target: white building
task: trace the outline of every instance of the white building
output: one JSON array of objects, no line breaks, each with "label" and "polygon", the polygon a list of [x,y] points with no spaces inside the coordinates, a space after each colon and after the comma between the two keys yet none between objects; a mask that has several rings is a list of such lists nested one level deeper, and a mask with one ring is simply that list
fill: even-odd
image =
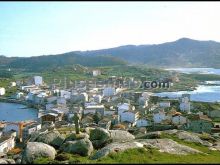
[{"label": "white building", "polygon": [[15,137],[13,136],[7,136],[9,137],[2,136],[0,139],[0,152],[4,153],[8,153],[7,152],[15,147]]},{"label": "white building", "polygon": [[123,104],[118,104],[117,109],[118,107],[118,114],[120,115],[125,111],[131,110],[135,110],[135,107],[130,105],[131,104],[125,103],[121,103]]},{"label": "white building", "polygon": [[115,88],[111,87],[107,87],[105,88],[104,88],[103,92],[103,96],[112,96],[116,94],[116,92]]},{"label": "white building", "polygon": [[166,116],[164,111],[159,111],[158,113],[154,113],[153,115],[153,119],[154,123],[160,123],[167,118],[166,117]]},{"label": "white building", "polygon": [[34,85],[43,85],[43,78],[40,76],[34,76],[33,80],[34,78]]},{"label": "white building", "polygon": [[24,97],[24,93],[23,92],[19,92],[17,93],[16,93],[15,97],[16,99],[20,99],[23,95]]},{"label": "white building", "polygon": [[188,94],[183,94],[180,100],[180,110],[185,112],[190,113],[190,95]]},{"label": "white building", "polygon": [[40,130],[41,128],[41,124],[32,124],[32,125],[25,127],[25,129],[23,131],[23,138],[26,138],[33,133]]},{"label": "white building", "polygon": [[104,105],[85,105],[84,114],[89,114],[87,113],[96,114],[94,113],[98,112],[102,115],[104,115],[105,108]]},{"label": "white building", "polygon": [[93,76],[97,76],[101,75],[101,71],[99,70],[93,70]]},{"label": "white building", "polygon": [[165,108],[170,107],[170,102],[167,102],[163,101],[165,102],[161,102],[160,101],[159,106]]},{"label": "white building", "polygon": [[16,86],[16,82],[10,82],[11,87],[15,87]]},{"label": "white building", "polygon": [[188,112],[189,114],[190,110],[190,102],[186,103],[180,103],[180,110],[183,111]]},{"label": "white building", "polygon": [[63,90],[60,90],[60,97],[64,97],[66,99],[70,99],[71,97],[71,92]]},{"label": "white building", "polygon": [[5,88],[1,87],[0,90],[0,95],[5,95]]},{"label": "white building", "polygon": [[137,125],[136,124],[137,119],[138,121],[139,113],[135,111],[130,110],[128,111],[124,111],[121,115],[121,122],[125,122],[126,121],[132,123],[133,126]]},{"label": "white building", "polygon": [[98,103],[101,103],[102,99],[102,96],[101,95],[98,95],[94,96],[94,101]]},{"label": "white building", "polygon": [[187,123],[187,118],[183,116],[179,115],[175,115],[177,116],[173,116],[172,119],[172,123],[175,125],[181,125]]},{"label": "white building", "polygon": [[149,121],[147,119],[143,118],[139,119],[136,121],[136,127],[145,127],[149,125]]}]

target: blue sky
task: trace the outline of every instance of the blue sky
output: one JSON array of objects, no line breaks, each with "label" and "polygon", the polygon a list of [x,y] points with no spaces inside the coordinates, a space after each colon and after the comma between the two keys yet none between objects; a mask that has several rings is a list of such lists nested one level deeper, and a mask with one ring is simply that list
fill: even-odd
[{"label": "blue sky", "polygon": [[0,2],[0,55],[13,56],[33,56],[40,55],[55,54],[78,50],[91,50],[114,47],[123,45],[132,44],[136,45],[143,44],[157,44],[176,40],[183,37],[187,37],[200,40],[211,40],[220,41],[220,24],[219,20],[220,16],[220,2],[97,2],[70,2]]}]

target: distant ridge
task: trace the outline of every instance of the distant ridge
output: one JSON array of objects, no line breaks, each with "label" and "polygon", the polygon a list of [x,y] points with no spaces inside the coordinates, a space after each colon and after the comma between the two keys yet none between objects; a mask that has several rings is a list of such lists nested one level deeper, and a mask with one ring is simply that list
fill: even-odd
[{"label": "distant ridge", "polygon": [[143,45],[126,45],[113,48],[96,50],[86,51],[74,51],[66,53],[54,55],[49,55],[29,57],[10,57],[0,56],[0,67],[22,68],[30,70],[40,70],[48,68],[74,64],[79,64],[85,66],[105,66],[131,64],[143,64],[154,67],[196,67],[207,67],[220,68],[220,43],[211,40],[207,41],[201,41],[188,38],[181,38],[177,40],[170,42],[166,42],[161,44]]}]

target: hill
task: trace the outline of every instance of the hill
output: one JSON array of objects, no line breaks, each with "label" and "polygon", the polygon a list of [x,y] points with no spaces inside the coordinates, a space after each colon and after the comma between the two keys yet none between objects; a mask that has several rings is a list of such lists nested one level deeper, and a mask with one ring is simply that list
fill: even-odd
[{"label": "hill", "polygon": [[163,67],[211,67],[220,68],[220,43],[213,41],[202,41],[194,40],[187,38],[182,38],[173,42],[167,42],[162,44],[152,45],[137,45],[139,46],[132,45],[122,46],[114,48],[97,50],[92,51],[88,51],[74,52],[78,54],[94,56],[101,55],[109,55],[114,57],[118,57],[130,63],[145,64],[150,66]]},{"label": "hill", "polygon": [[71,53],[67,53],[55,55],[49,55],[30,57],[16,57],[8,58],[4,56],[0,56],[0,66],[3,68],[26,69],[24,70],[29,71],[35,71],[33,72],[39,71],[61,67],[67,65],[79,64],[84,66],[95,67],[102,66],[106,66],[123,65],[127,63],[122,60],[117,58],[117,57],[97,55],[99,56],[84,56],[76,54],[73,52],[69,52]]}]

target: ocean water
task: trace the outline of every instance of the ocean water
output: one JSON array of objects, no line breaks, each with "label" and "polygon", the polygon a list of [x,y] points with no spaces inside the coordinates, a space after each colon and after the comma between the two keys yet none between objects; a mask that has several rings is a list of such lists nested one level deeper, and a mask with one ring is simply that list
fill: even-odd
[{"label": "ocean water", "polygon": [[161,97],[177,98],[181,97],[182,94],[186,94],[186,93],[191,95],[191,100],[193,101],[210,102],[220,102],[220,86],[214,86],[204,85],[200,85],[195,89],[197,90],[191,91],[187,91],[169,92],[156,93],[153,95]]}]

